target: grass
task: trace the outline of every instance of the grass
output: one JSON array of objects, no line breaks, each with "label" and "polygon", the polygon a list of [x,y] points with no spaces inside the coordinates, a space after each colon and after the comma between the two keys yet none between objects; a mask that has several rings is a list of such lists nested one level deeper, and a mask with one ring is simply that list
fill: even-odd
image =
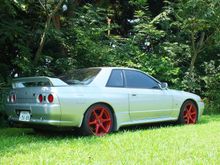
[{"label": "grass", "polygon": [[116,133],[102,137],[81,137],[68,132],[62,132],[42,135],[34,133],[31,129],[5,128],[0,128],[0,164],[194,164],[220,164],[220,115],[213,116],[203,116],[202,120],[197,125],[179,126],[166,125],[144,126],[123,129]]}]

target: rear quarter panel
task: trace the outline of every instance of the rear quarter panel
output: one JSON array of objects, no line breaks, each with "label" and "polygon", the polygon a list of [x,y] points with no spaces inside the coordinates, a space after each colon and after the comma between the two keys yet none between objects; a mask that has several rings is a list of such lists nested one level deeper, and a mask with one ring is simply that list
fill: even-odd
[{"label": "rear quarter panel", "polygon": [[96,103],[105,103],[109,105],[113,108],[115,115],[117,119],[117,124],[130,121],[129,111],[128,96],[126,89],[111,88],[105,87],[100,87],[80,86],[71,86],[67,87],[60,87],[56,88],[56,92],[59,98],[59,100],[61,108],[61,120],[62,126],[71,126],[69,125],[80,127],[85,113],[88,108],[92,105]]}]

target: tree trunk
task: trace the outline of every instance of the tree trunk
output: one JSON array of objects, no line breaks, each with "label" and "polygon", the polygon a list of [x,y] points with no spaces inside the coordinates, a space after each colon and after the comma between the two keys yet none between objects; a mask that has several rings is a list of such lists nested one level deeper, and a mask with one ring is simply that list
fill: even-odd
[{"label": "tree trunk", "polygon": [[189,76],[191,77],[193,73],[195,63],[198,56],[199,52],[201,52],[204,42],[205,34],[205,32],[202,32],[200,37],[200,41],[199,39],[197,46],[195,44],[195,35],[192,31],[191,35],[192,49],[191,54],[192,52],[191,64],[190,62]]},{"label": "tree trunk", "polygon": [[[60,31],[61,27],[60,15],[54,15],[52,18],[54,26],[57,31]],[[62,40],[62,45],[60,47],[61,51],[60,49],[61,53],[61,55],[64,56],[66,55],[64,45],[63,47],[64,43]]]},{"label": "tree trunk", "polygon": [[194,69],[194,66],[197,55],[195,43],[195,34],[193,31],[191,34],[191,41],[192,45],[191,52],[191,57],[192,55],[190,66],[189,73],[189,77],[191,77]]},{"label": "tree trunk", "polygon": [[47,19],[46,23],[45,24],[43,33],[41,37],[39,46],[35,55],[34,62],[34,64],[38,64],[37,63],[40,57],[40,55],[42,51],[45,41],[46,33],[50,24],[51,20],[51,16],[50,15]]},{"label": "tree trunk", "polygon": [[60,30],[61,26],[60,21],[60,16],[58,15],[56,15],[52,17],[53,22],[54,26],[56,29],[56,30]]},{"label": "tree trunk", "polygon": [[192,57],[190,65],[189,76],[192,77],[195,63],[196,59],[198,55],[198,53],[196,51],[192,53]]},{"label": "tree trunk", "polygon": [[111,29],[111,19],[107,17],[108,30],[107,34],[108,34],[109,37],[111,33],[110,27]]},{"label": "tree trunk", "polygon": [[65,0],[60,0],[51,13],[48,15],[47,20],[45,24],[43,33],[42,33],[38,49],[37,49],[34,59],[34,64],[37,64],[40,57],[41,53],[42,52],[46,37],[46,34],[50,24],[52,17],[54,17],[54,16],[59,9],[62,4],[64,1]]}]

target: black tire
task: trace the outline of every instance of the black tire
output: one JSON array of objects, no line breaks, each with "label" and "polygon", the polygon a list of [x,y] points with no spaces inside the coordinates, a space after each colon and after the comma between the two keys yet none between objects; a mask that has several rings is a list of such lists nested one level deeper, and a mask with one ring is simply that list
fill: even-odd
[{"label": "black tire", "polygon": [[86,112],[81,126],[80,131],[82,135],[88,135],[103,136],[112,132],[113,130],[114,123],[113,116],[111,109],[107,106],[103,104],[94,104],[96,105],[92,105]]},{"label": "black tire", "polygon": [[177,121],[178,124],[196,124],[198,119],[198,109],[196,105],[193,101],[189,100],[185,101],[181,107],[179,117]]}]

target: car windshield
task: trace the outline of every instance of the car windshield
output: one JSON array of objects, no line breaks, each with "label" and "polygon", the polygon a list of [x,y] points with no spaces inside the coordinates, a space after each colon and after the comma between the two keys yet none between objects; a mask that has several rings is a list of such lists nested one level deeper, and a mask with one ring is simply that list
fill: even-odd
[{"label": "car windshield", "polygon": [[83,85],[87,85],[91,83],[100,71],[102,69],[98,68],[90,68],[86,69],[78,69],[72,70],[69,72],[67,72],[64,76],[58,77],[65,82],[70,85],[79,85],[79,84]]}]

